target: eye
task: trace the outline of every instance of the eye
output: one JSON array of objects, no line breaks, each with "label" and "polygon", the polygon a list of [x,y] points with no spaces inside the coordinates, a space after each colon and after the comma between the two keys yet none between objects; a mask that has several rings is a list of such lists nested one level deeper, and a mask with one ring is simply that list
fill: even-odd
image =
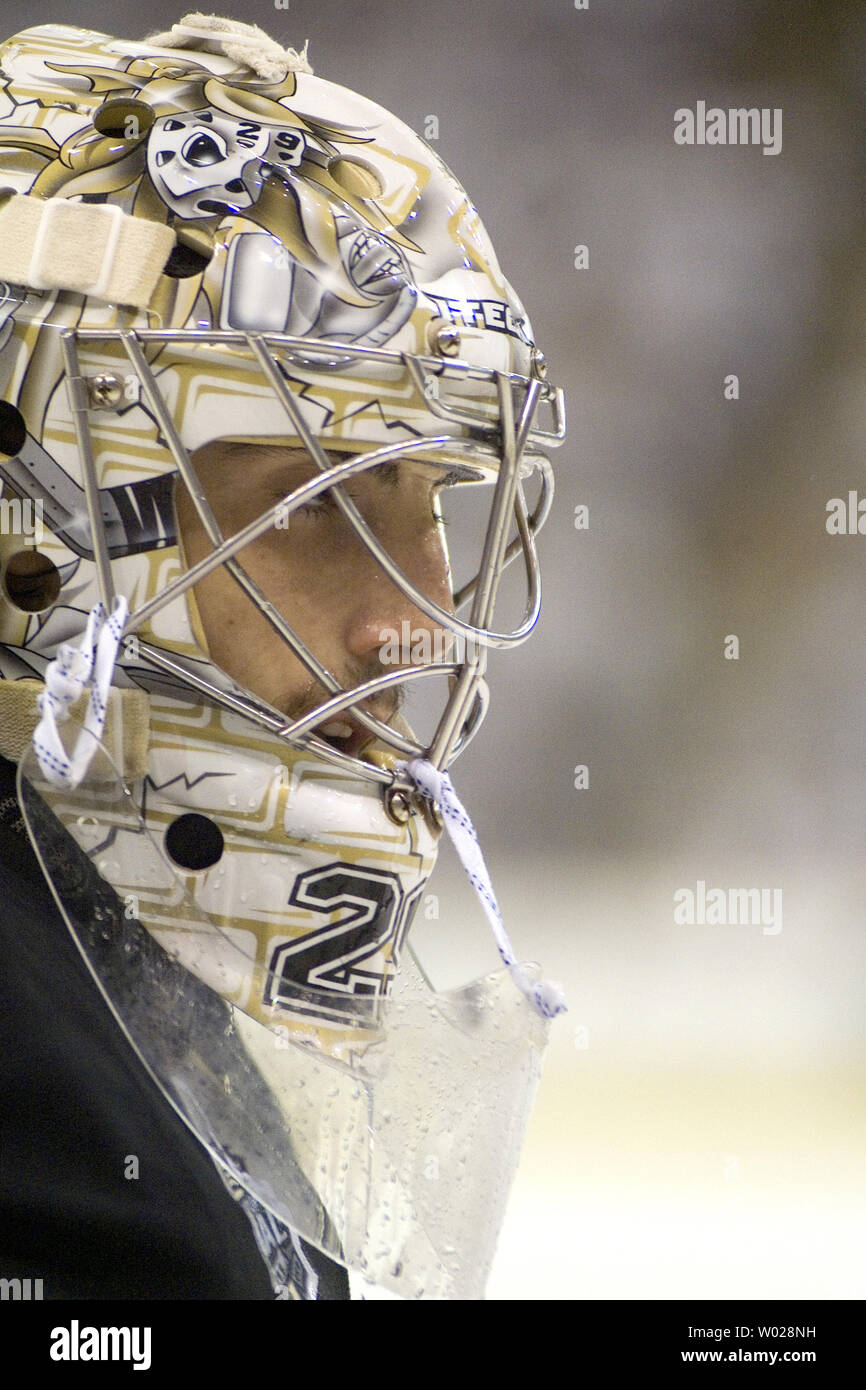
[{"label": "eye", "polygon": [[225,156],[213,135],[200,133],[187,142],[182,151],[183,157],[187,163],[195,167],[202,167],[222,162]]},{"label": "eye", "polygon": [[[289,516],[289,521],[295,518],[301,518],[319,521],[324,519],[331,513],[336,510],[336,504],[330,494],[324,493],[316,496],[298,506],[293,508]],[[286,494],[284,490],[274,494],[274,503],[281,503]]]},{"label": "eye", "polygon": [[431,495],[431,516],[438,526],[444,529],[450,524],[441,513],[441,493],[443,489],[450,488],[463,479],[458,471],[452,471],[434,486]]},{"label": "eye", "polygon": [[298,507],[293,514],[316,520],[322,520],[328,512],[335,508],[332,499],[320,496]]}]

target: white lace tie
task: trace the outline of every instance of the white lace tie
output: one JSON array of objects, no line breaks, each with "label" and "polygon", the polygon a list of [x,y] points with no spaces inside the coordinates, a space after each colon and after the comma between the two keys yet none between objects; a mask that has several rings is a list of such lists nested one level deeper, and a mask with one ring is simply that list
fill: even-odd
[{"label": "white lace tie", "polygon": [[[42,717],[33,734],[33,744],[43,775],[55,786],[77,787],[82,780],[98,747],[103,731],[114,669],[128,611],[127,599],[119,595],[115,600],[112,613],[108,615],[102,603],[97,603],[91,611],[80,644],[64,643],[45,671],[46,690],[37,699]],[[67,754],[57,725],[68,720],[70,708],[89,684],[91,689],[84,722],[71,752]]]},{"label": "white lace tie", "polygon": [[516,985],[544,1018],[552,1018],[567,1009],[562,988],[552,981],[533,981],[518,961],[509,940],[476,832],[469,815],[457,796],[449,775],[437,769],[426,759],[413,759],[403,765],[422,794],[439,805],[446,827],[463,866],[476,892],[493,931],[501,957],[509,969]]}]

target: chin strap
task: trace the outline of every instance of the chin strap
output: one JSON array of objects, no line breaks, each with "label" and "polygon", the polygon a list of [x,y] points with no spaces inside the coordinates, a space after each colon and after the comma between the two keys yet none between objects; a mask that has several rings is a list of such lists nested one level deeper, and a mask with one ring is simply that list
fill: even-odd
[{"label": "chin strap", "polygon": [[510,943],[475,829],[467,812],[457,796],[449,775],[437,769],[426,759],[414,759],[402,765],[422,795],[439,805],[446,827],[463,866],[476,892],[493,931],[501,957],[509,969],[516,985],[544,1018],[552,1018],[567,1009],[562,988],[552,981],[533,981],[516,957]]},{"label": "chin strap", "polygon": [[[102,603],[97,603],[91,611],[79,647],[67,642],[59,648],[57,657],[48,665],[45,675],[46,690],[39,696],[38,704],[42,717],[33,734],[33,744],[43,775],[55,786],[76,787],[84,777],[99,746],[103,731],[114,668],[128,610],[126,598],[120,596],[115,599],[112,614],[108,615]],[[67,754],[57,725],[68,719],[70,707],[89,684],[90,693],[84,722],[71,753]]]}]

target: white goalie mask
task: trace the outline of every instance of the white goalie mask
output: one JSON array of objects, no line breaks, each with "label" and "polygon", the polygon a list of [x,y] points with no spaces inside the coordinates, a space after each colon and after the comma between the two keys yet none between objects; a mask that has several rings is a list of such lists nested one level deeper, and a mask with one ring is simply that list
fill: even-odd
[{"label": "white goalie mask", "polygon": [[[134,43],[60,25],[27,29],[0,47],[0,474],[9,525],[0,539],[0,752],[20,761],[20,798],[37,851],[76,940],[133,1047],[203,1144],[257,1199],[327,1253],[405,1297],[480,1297],[539,1071],[547,1026],[506,972],[438,996],[412,959],[406,936],[434,861],[443,817],[410,776],[409,762],[445,772],[477,731],[487,706],[486,653],[520,644],[534,627],[541,598],[534,536],[549,511],[552,472],[542,450],[564,438],[562,398],[550,385],[527,318],[464,191],[426,143],[380,106],[312,75],[304,59],[237,24],[220,40],[186,22],[154,40]],[[300,581],[291,594],[268,578],[292,569],[304,520],[323,505],[407,617],[351,682]],[[442,545],[441,514],[450,505],[458,533],[484,502],[474,560],[444,598],[408,546],[398,560],[365,501],[388,478],[432,498],[429,545]],[[98,653],[96,613],[112,613],[119,641],[103,674],[107,707],[60,726],[59,743],[29,746],[46,680],[57,701],[73,694],[77,652]],[[263,660],[239,667],[245,632],[213,617],[227,592],[262,633]],[[516,623],[498,625],[499,580],[513,559],[525,570],[524,605]],[[353,579],[324,549],[308,573],[311,594],[352,591]],[[261,504],[264,461],[288,455],[300,470]],[[301,685],[303,700],[279,697],[284,669]],[[418,721],[402,694],[424,690]]]}]

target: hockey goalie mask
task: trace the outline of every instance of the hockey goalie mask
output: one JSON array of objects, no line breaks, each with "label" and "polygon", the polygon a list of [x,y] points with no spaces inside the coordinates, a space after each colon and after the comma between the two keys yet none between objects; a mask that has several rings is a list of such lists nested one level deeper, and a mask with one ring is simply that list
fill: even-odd
[{"label": "hockey goalie mask", "polygon": [[[144,44],[51,24],[22,32],[0,48],[0,479],[3,489],[0,751],[21,759],[22,799],[36,849],[79,944],[134,1047],[204,1144],[266,1205],[327,1252],[408,1296],[476,1296],[481,1291],[540,1061],[545,1027],[505,974],[439,997],[416,968],[404,972],[406,934],[434,861],[441,816],[408,777],[410,759],[444,771],[473,737],[486,710],[486,651],[522,642],[535,624],[540,598],[534,538],[550,507],[550,468],[540,450],[563,439],[563,414],[524,312],[464,191],[425,143],[378,105],[313,76],[304,59],[246,26],[211,20],[228,35],[187,22]],[[71,775],[78,724],[64,726],[62,745],[25,752],[43,680],[69,684],[69,654],[102,610],[119,626],[86,775]],[[377,586],[390,619],[347,658],[331,614]],[[502,571],[519,557],[526,583],[515,620],[500,621]],[[473,1142],[497,1157],[474,1185],[465,1176]],[[452,571],[444,561],[444,512],[453,522]],[[401,530],[392,519],[425,506],[426,520]]]}]

